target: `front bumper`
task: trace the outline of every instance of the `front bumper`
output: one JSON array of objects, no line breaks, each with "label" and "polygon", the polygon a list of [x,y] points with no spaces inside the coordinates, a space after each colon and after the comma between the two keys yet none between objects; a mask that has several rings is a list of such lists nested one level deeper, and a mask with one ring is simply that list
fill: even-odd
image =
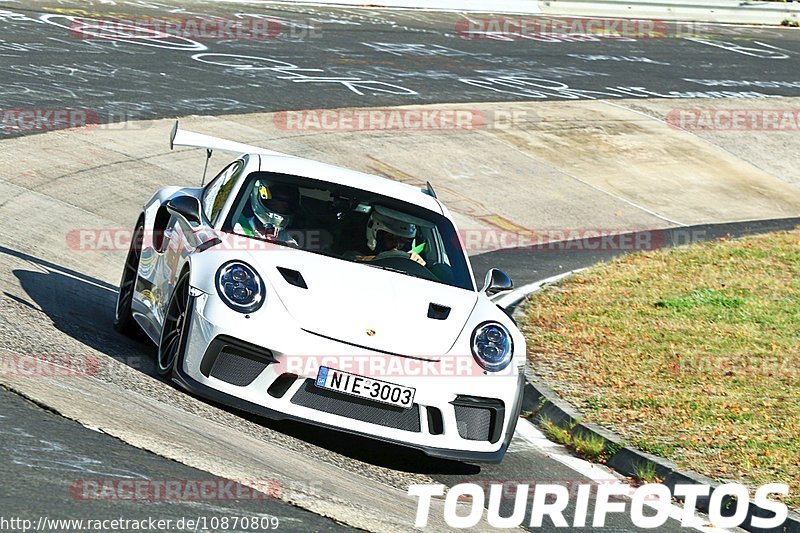
[{"label": "front bumper", "polygon": [[[341,358],[371,355],[369,351],[304,331],[285,316],[252,315],[249,319],[231,310],[216,298],[204,294],[193,299],[194,311],[184,358],[175,370],[175,381],[193,394],[251,413],[273,419],[290,419],[417,449],[432,457],[471,462],[501,462],[513,435],[521,407],[524,376],[520,373],[505,375],[485,375],[481,372],[466,376],[394,376],[377,378],[417,389],[413,409],[404,410],[316,388],[313,383],[318,355],[325,354],[325,366],[337,368],[336,361]],[[290,373],[282,362],[297,353],[306,355],[309,366],[302,372]]]}]

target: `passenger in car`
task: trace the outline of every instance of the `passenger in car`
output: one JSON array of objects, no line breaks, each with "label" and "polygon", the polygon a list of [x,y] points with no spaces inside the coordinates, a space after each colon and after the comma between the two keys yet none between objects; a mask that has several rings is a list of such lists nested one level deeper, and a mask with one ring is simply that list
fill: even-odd
[{"label": "passenger in car", "polygon": [[396,257],[410,259],[425,267],[426,261],[414,250],[406,250],[417,233],[417,226],[409,221],[409,217],[398,211],[376,205],[374,206],[367,224],[367,245],[370,250],[376,252],[375,255],[358,256],[357,260],[364,261],[372,261]]}]

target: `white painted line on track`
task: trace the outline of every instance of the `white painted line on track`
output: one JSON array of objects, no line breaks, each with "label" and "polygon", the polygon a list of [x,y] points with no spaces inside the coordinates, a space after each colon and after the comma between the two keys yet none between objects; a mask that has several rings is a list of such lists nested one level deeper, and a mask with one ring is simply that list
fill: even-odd
[{"label": "white painted line on track", "polygon": [[[632,486],[620,475],[601,465],[594,464],[574,456],[563,446],[551,441],[532,423],[526,419],[520,419],[517,426],[516,434],[528,443],[543,453],[549,458],[562,464],[579,474],[598,484],[618,483],[628,487],[627,497],[631,497],[636,488]],[[707,533],[721,533],[729,530],[714,527],[707,521],[695,514],[684,527]],[[684,508],[671,504],[669,514],[670,518],[680,522],[684,514]],[[645,503],[648,507],[655,508],[653,504]]]},{"label": "white painted line on track", "polygon": [[498,294],[491,298],[494,303],[504,308],[517,304],[531,294],[540,290],[549,284],[554,283],[572,274],[579,272],[584,269],[577,269],[567,272],[549,277],[539,281],[528,284],[508,292]]}]

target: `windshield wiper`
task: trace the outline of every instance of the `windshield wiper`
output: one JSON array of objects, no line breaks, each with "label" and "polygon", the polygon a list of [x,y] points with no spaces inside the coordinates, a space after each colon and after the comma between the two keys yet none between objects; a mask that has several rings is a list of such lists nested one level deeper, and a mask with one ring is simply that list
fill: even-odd
[{"label": "windshield wiper", "polygon": [[377,268],[383,270],[406,275],[412,277],[418,278],[419,277],[414,275],[404,270],[399,269],[386,266],[378,265],[371,264],[370,262],[366,262],[362,263],[374,268]]}]

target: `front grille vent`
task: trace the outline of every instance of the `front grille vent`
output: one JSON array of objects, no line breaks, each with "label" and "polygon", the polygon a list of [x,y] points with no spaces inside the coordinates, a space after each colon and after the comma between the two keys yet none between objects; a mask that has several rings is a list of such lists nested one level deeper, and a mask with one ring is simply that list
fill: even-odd
[{"label": "front grille vent", "polygon": [[275,359],[270,351],[262,347],[253,345],[231,337],[221,335],[211,340],[200,364],[200,372],[207,377],[213,377],[237,386],[249,386]]},{"label": "front grille vent", "polygon": [[406,409],[379,403],[348,395],[316,387],[313,380],[307,379],[299,390],[291,399],[291,403],[324,412],[365,422],[412,432],[421,432],[419,406],[415,403],[411,408]]},{"label": "front grille vent", "polygon": [[479,441],[498,442],[501,436],[504,417],[504,403],[499,400],[487,398],[468,396],[458,396],[451,404],[453,405],[458,433],[463,439]]},{"label": "front grille vent", "polygon": [[268,365],[268,363],[239,356],[235,354],[222,351],[217,357],[210,371],[210,376],[221,380],[233,385],[240,386],[248,386],[255,380]]},{"label": "front grille vent", "polygon": [[461,437],[468,440],[485,441],[489,441],[492,419],[492,415],[490,410],[484,408],[461,406],[455,406],[455,413],[458,432]]}]

